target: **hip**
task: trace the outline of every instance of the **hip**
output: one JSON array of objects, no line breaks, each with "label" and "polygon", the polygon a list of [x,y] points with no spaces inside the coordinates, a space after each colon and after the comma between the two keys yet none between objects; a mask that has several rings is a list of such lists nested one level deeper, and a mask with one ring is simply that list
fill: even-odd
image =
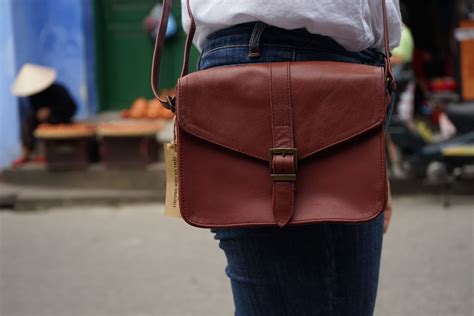
[{"label": "hip", "polygon": [[253,22],[238,25],[218,31],[209,35],[204,45],[202,53],[198,63],[198,68],[203,69],[221,66],[251,63],[261,63],[291,61],[332,61],[384,66],[384,55],[373,48],[358,52],[348,51],[330,37],[310,33],[304,29],[286,30],[271,26],[261,22]]}]

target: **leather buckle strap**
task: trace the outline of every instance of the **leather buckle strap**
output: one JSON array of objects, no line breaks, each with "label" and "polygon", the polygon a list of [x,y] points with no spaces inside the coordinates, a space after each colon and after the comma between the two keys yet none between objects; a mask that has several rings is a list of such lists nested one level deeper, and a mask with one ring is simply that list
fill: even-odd
[{"label": "leather buckle strap", "polygon": [[281,227],[285,226],[292,219],[294,212],[294,197],[297,163],[297,151],[294,144],[293,125],[293,117],[291,95],[291,75],[290,62],[285,63],[279,63],[269,64],[271,104],[272,130],[273,147],[269,152],[269,160],[271,176],[273,181],[273,189],[272,198],[273,214],[276,224]]},{"label": "leather buckle strap", "polygon": [[271,175],[273,181],[296,181],[297,164],[298,166],[297,149],[295,148],[271,148],[269,151],[269,164]]}]

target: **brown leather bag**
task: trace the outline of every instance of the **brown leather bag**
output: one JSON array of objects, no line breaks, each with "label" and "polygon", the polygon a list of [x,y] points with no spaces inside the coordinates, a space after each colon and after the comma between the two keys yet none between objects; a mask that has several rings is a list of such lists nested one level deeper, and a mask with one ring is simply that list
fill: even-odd
[{"label": "brown leather bag", "polygon": [[[337,62],[281,62],[212,68],[188,74],[188,59],[195,28],[188,1],[188,11],[191,17],[191,26],[186,43],[183,70],[176,89],[177,96],[160,100],[164,106],[177,112],[177,143],[179,186],[179,200],[182,216],[191,225],[209,228],[305,224],[321,222],[362,222],[375,218],[384,209],[387,198],[387,188],[384,149],[384,125],[390,94],[395,88],[389,57],[384,67]],[[163,13],[155,50],[152,75],[152,87],[158,98],[158,81],[162,47],[171,4],[169,0],[163,0]],[[386,7],[383,1],[385,53],[389,56]]]}]

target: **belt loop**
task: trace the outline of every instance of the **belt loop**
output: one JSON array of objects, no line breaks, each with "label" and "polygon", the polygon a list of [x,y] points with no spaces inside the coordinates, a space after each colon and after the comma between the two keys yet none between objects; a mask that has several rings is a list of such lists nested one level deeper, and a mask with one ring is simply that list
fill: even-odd
[{"label": "belt loop", "polygon": [[249,53],[248,57],[251,58],[255,58],[260,57],[260,47],[259,49],[261,35],[262,35],[265,29],[267,28],[268,24],[264,23],[265,22],[258,21],[255,25],[252,32],[249,43]]}]

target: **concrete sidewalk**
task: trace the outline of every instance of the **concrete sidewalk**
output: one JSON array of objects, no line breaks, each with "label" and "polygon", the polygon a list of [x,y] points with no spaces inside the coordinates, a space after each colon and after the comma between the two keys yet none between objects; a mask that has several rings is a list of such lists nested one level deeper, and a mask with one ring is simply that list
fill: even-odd
[{"label": "concrete sidewalk", "polygon": [[122,204],[159,202],[164,200],[164,191],[149,189],[148,190],[89,188],[70,188],[66,187],[56,188],[48,188],[37,186],[19,186],[6,184],[0,182],[0,208],[10,209],[18,211],[25,211],[42,210],[61,207],[79,207],[84,206],[88,208],[93,205],[112,206]]},{"label": "concrete sidewalk", "polygon": [[[232,315],[233,309],[229,284],[224,273],[225,259],[209,231],[190,227],[179,220],[161,217],[162,204],[144,204],[115,207],[78,207],[40,212],[17,213],[8,211],[0,212],[0,316],[137,316],[154,315],[167,316],[176,315],[217,316]],[[379,295],[375,316],[473,316],[473,209],[474,197],[457,198],[449,210],[442,209],[439,197],[416,197],[396,198],[394,218],[389,234],[385,237]]]}]

